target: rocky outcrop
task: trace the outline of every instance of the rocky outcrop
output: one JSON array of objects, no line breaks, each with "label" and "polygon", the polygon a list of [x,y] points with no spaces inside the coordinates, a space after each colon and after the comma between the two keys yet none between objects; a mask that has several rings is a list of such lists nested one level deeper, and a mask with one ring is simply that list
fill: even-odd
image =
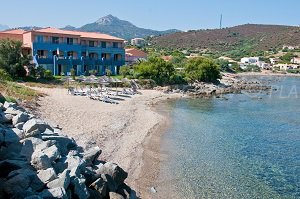
[{"label": "rocky outcrop", "polygon": [[81,147],[77,145],[73,139],[58,133],[58,129],[52,127],[43,121],[30,114],[16,104],[6,102],[0,105],[0,198],[24,198],[28,199],[41,198],[64,198],[62,199],[73,198],[85,199],[92,198],[135,198],[134,193],[124,182],[128,175],[125,171],[116,164],[99,160],[102,151],[98,146],[85,151]]},{"label": "rocky outcrop", "polygon": [[175,85],[164,87],[156,87],[153,89],[159,90],[165,93],[182,93],[194,97],[210,97],[214,96],[219,97],[225,94],[240,93],[243,91],[247,93],[254,93],[252,92],[258,93],[264,91],[268,91],[272,89],[271,87],[266,85],[267,83],[255,80],[246,79],[242,79],[234,77],[224,75],[222,79],[218,84],[208,83],[196,81],[188,85]]}]

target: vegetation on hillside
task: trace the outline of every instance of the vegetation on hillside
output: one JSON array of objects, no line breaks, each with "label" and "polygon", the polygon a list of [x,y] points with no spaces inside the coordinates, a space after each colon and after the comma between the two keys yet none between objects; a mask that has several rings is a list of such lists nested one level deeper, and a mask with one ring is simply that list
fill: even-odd
[{"label": "vegetation on hillside", "polygon": [[220,55],[226,55],[238,59],[244,56],[263,56],[265,51],[269,51],[275,53],[285,45],[291,45],[293,46],[300,45],[300,28],[294,26],[262,25],[248,24],[229,28],[209,30],[205,30],[191,31],[171,34],[155,37],[151,40],[152,46],[153,46],[159,49],[178,50],[196,50],[199,52],[204,50],[219,54]]}]

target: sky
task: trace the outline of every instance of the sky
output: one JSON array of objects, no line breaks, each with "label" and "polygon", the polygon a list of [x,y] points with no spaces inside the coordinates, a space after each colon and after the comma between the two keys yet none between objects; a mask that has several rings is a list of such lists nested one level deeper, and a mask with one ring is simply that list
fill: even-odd
[{"label": "sky", "polygon": [[300,16],[299,14],[300,0],[112,0],[53,0],[49,1],[33,0],[1,0],[0,15],[0,24],[7,25],[12,28],[16,27],[25,26],[57,27],[58,28],[70,25],[77,27],[94,22],[101,17],[111,14],[121,19],[128,20],[138,27],[149,28],[157,30],[176,29],[182,30],[207,29],[218,28],[221,14],[223,15],[223,27],[229,27],[248,23],[263,24],[300,25]]}]

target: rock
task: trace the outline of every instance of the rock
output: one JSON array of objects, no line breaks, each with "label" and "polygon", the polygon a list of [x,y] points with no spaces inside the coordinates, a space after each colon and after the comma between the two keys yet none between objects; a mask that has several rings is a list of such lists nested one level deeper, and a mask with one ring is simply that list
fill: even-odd
[{"label": "rock", "polygon": [[12,107],[13,108],[17,108],[17,104],[16,103],[12,103],[5,101],[3,105],[4,109],[6,109]]},{"label": "rock", "polygon": [[29,186],[31,181],[29,177],[27,175],[23,174],[19,174],[19,175],[14,176],[6,181],[4,184],[4,192],[9,195],[12,196],[16,196],[13,198],[20,198],[25,195],[24,194]]},{"label": "rock", "polygon": [[37,191],[41,190],[44,186],[44,183],[38,178],[37,173],[34,169],[33,171],[32,168],[20,168],[22,169],[15,170],[10,173],[9,172],[8,178],[21,174],[26,175],[30,178],[31,184],[30,182],[30,187],[33,191]]},{"label": "rock", "polygon": [[67,155],[69,151],[70,150],[77,147],[77,146],[74,140],[69,138],[65,136],[55,136],[57,135],[52,136],[46,135],[42,135],[42,140],[46,141],[49,140],[55,140],[57,144],[56,144],[59,149],[61,154],[63,155]]},{"label": "rock", "polygon": [[17,170],[25,166],[27,164],[25,163],[24,165],[24,161],[8,160],[3,160],[5,161],[0,161],[0,178],[3,178],[8,176],[8,174],[15,170]]},{"label": "rock", "polygon": [[21,130],[17,128],[13,128],[12,131],[18,136],[20,140],[25,138],[25,134],[24,134],[23,130]]},{"label": "rock", "polygon": [[136,198],[136,195],[134,194],[132,194],[132,192],[131,188],[124,183],[123,184],[119,186],[116,192],[117,193],[121,195],[125,198],[127,199],[132,198],[132,199]]},{"label": "rock", "polygon": [[[45,170],[39,170],[37,175],[40,180],[44,183],[46,184],[47,183],[57,178],[57,176],[53,168],[49,168]],[[55,187],[50,187],[53,188]],[[58,185],[57,187],[59,187]]]},{"label": "rock", "polygon": [[74,189],[74,194],[80,199],[85,199],[89,198],[90,195],[87,188],[85,184],[85,180],[82,178],[75,177],[75,178],[71,180],[71,184],[73,185]]},{"label": "rock", "polygon": [[107,182],[102,179],[103,178],[99,178],[88,187],[95,189],[93,190],[97,190],[101,197],[102,198],[104,198],[107,194]]},{"label": "rock", "polygon": [[35,152],[32,154],[31,161],[31,165],[37,170],[45,170],[52,167],[51,162],[48,156],[42,152]]},{"label": "rock", "polygon": [[66,170],[58,176],[58,178],[48,183],[47,186],[49,188],[64,187],[62,188],[67,189],[70,183],[70,170]]},{"label": "rock", "polygon": [[48,156],[51,162],[53,162],[58,159],[60,158],[60,154],[58,148],[54,145],[52,145],[52,146],[43,150],[42,152]]},{"label": "rock", "polygon": [[33,196],[29,196],[23,199],[43,199],[43,198],[37,195],[31,195]]},{"label": "rock", "polygon": [[79,157],[77,156],[67,156],[65,162],[67,165],[67,169],[70,170],[71,170],[70,175],[71,177],[75,176],[79,176],[84,169],[86,165],[85,161]]},{"label": "rock", "polygon": [[109,192],[109,198],[112,199],[125,199],[123,196],[117,193],[111,192]]},{"label": "rock", "polygon": [[13,120],[12,119],[13,116],[9,114],[0,113],[0,123],[9,123]]},{"label": "rock", "polygon": [[95,147],[91,148],[86,152],[83,154],[83,158],[86,162],[86,163],[88,166],[93,165],[94,161],[97,160],[101,153],[102,152],[99,147]]},{"label": "rock", "polygon": [[19,114],[23,112],[12,107],[9,107],[9,109],[8,107],[4,113],[7,114],[9,114],[14,116]]},{"label": "rock", "polygon": [[116,182],[117,186],[118,186],[123,183],[126,178],[127,178],[128,174],[121,168],[116,164],[114,163],[107,162],[100,168],[100,172],[103,174],[107,174],[111,176],[114,181]]},{"label": "rock", "polygon": [[22,149],[21,150],[20,155],[26,157],[27,161],[29,161],[30,163],[32,155],[34,151],[34,146],[31,140],[25,140],[23,143]]},{"label": "rock", "polygon": [[153,187],[151,187],[150,190],[151,193],[157,193],[156,189]]},{"label": "rock", "polygon": [[24,124],[23,128],[26,137],[32,137],[37,136],[41,134],[41,132],[44,132],[48,127],[48,129],[52,129],[49,125],[45,123],[41,120],[37,119],[30,119]]},{"label": "rock", "polygon": [[4,135],[1,131],[0,134],[0,149],[1,147],[1,146],[4,142]]},{"label": "rock", "polygon": [[22,130],[25,123],[23,122],[16,124],[15,127],[16,128],[20,130]]},{"label": "rock", "polygon": [[5,129],[4,132],[4,141],[8,146],[8,144],[17,143],[21,140],[20,139],[18,136],[13,130],[9,129]]},{"label": "rock", "polygon": [[57,187],[59,188],[47,189],[46,189],[39,194],[39,196],[43,198],[44,199],[67,199],[67,195],[65,189],[62,187]]},{"label": "rock", "polygon": [[36,144],[35,150],[40,151],[42,151],[56,144],[56,141],[52,140],[48,140],[50,141],[43,141],[37,145]]},{"label": "rock", "polygon": [[17,125],[16,124],[24,122],[24,123],[28,121],[29,117],[30,116],[26,113],[22,112],[23,113],[20,113],[12,118],[12,121],[13,125]]},{"label": "rock", "polygon": [[105,182],[107,182],[108,193],[109,192],[116,192],[118,187],[117,183],[115,182],[111,176],[106,174],[102,174],[101,177]]},{"label": "rock", "polygon": [[0,111],[5,111],[6,109],[3,104],[4,103],[0,103]]},{"label": "rock", "polygon": [[37,145],[41,144],[43,141],[42,139],[33,137],[28,137],[30,138],[26,138],[20,141],[22,143],[27,142],[25,141],[30,141],[32,145],[34,150],[35,150]]}]

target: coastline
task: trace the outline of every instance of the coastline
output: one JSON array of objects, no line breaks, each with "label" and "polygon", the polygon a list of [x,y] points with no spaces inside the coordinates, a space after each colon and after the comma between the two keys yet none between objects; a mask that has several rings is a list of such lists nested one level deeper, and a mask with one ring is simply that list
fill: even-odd
[{"label": "coastline", "polygon": [[160,153],[160,139],[168,125],[168,120],[166,116],[160,113],[157,109],[157,104],[165,100],[181,98],[183,94],[165,94],[159,91],[151,90],[142,90],[143,95],[139,95],[120,101],[120,105],[113,105],[91,100],[85,97],[67,95],[66,89],[56,88],[33,88],[46,94],[46,96],[39,99],[38,103],[37,114],[47,122],[61,128],[63,133],[74,138],[77,143],[87,149],[94,146],[98,146],[102,149],[101,159],[115,162],[128,172],[128,179],[125,181],[137,192],[137,196],[143,198],[152,198],[150,188],[156,186],[155,182],[159,174],[159,166],[162,157]]},{"label": "coastline", "polygon": [[271,71],[264,71],[260,72],[246,72],[235,74],[234,75],[239,77],[254,76],[267,76],[284,77],[300,77],[300,74],[296,74],[288,73],[285,74],[281,73],[274,73]]}]

